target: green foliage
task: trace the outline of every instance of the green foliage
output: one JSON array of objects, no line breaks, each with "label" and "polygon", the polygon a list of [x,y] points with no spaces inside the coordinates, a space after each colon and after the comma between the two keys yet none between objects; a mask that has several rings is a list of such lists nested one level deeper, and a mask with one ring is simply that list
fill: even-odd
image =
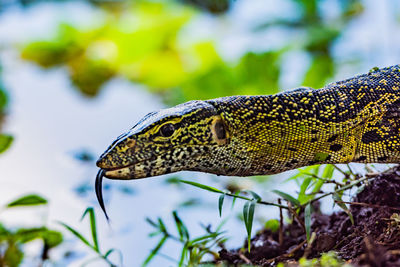
[{"label": "green foliage", "polygon": [[278,231],[280,226],[280,222],[278,220],[274,219],[271,219],[267,221],[264,225],[264,227],[272,232],[274,232]]},{"label": "green foliage", "polygon": [[172,211],[172,215],[174,219],[178,235],[177,236],[170,232],[165,225],[164,221],[159,217],[156,222],[146,217],[147,222],[157,230],[149,234],[150,238],[161,234],[160,240],[144,261],[142,266],[146,266],[157,254],[160,254],[160,250],[168,239],[171,239],[180,242],[182,246],[181,255],[178,262],[178,266],[198,266],[205,255],[210,254],[215,257],[218,255],[212,249],[223,244],[227,239],[221,235],[224,233],[220,231],[223,224],[222,222],[215,231],[211,231],[209,227],[204,227],[205,233],[204,235],[191,239],[188,229],[176,211]]},{"label": "green foliage", "polygon": [[273,190],[271,191],[277,194],[283,198],[284,199],[291,203],[291,204],[295,206],[299,206],[300,204],[300,202],[295,198],[288,194],[278,190]]},{"label": "green foliage", "polygon": [[347,213],[353,225],[354,225],[354,219],[351,212],[346,205],[347,204],[344,204],[340,193],[342,193],[344,192],[339,192],[339,193],[335,193],[332,195],[333,199],[338,206],[344,211]]},{"label": "green foliage", "polygon": [[201,184],[196,182],[184,180],[180,180],[180,182],[194,186],[211,192],[224,194],[224,192],[216,188],[209,186]]},{"label": "green foliage", "polygon": [[12,207],[25,206],[44,205],[48,203],[47,199],[35,194],[30,194],[21,197],[7,204],[8,209],[9,208]]},{"label": "green foliage", "polygon": [[44,67],[52,67],[62,64],[67,66],[73,83],[87,96],[96,96],[102,84],[118,74],[136,82],[145,84],[157,91],[176,86],[185,79],[186,70],[193,68],[190,62],[198,62],[198,57],[194,48],[187,50],[177,45],[177,33],[192,16],[192,10],[181,5],[159,2],[131,1],[132,6],[124,10],[132,16],[139,21],[130,26],[124,22],[124,15],[114,16],[99,27],[88,30],[80,30],[69,25],[61,25],[57,35],[53,40],[34,42],[27,45],[22,52],[23,58],[34,61]]},{"label": "green foliage", "polygon": [[332,252],[327,252],[329,253],[324,253],[318,258],[311,259],[301,258],[299,261],[299,266],[302,267],[351,267],[351,265],[347,264],[336,255],[336,253]]},{"label": "green foliage", "polygon": [[[2,81],[1,76],[2,71],[1,62],[0,63],[0,130],[1,129],[1,125],[4,117],[8,102],[8,96],[6,92],[5,87]],[[6,151],[11,145],[13,141],[13,136],[7,134],[1,133],[1,130],[0,131],[0,154]]]},{"label": "green foliage", "polygon": [[311,208],[311,203],[308,203],[305,208],[304,215],[304,222],[306,233],[307,240],[308,242],[310,241],[311,233],[311,212],[312,206]]},{"label": "green foliage", "polygon": [[[40,258],[43,264],[49,257],[49,251],[63,242],[63,237],[61,233],[57,231],[49,229],[46,226],[29,228],[17,228],[7,227],[0,222],[0,265],[3,266],[15,267],[20,265],[25,256],[24,245],[25,244],[38,239],[42,241],[42,250],[40,253]],[[5,205],[6,208],[21,207],[30,207],[33,205],[47,205],[47,200],[42,197],[32,194],[20,198]]]},{"label": "green foliage", "polygon": [[[301,49],[310,56],[311,61],[305,72],[303,85],[314,87],[321,87],[335,74],[336,64],[331,54],[331,47],[341,34],[348,22],[363,11],[359,0],[353,0],[340,5],[340,13],[333,19],[326,19],[321,12],[321,1],[291,0],[299,5],[300,15],[286,20],[270,18],[268,23],[262,23],[254,30],[264,30],[274,26],[279,26],[305,37],[303,41],[288,44],[274,50],[246,53],[235,63],[226,63],[218,53],[215,44],[208,40],[181,42],[186,39],[184,30],[186,25],[196,17],[198,11],[172,1],[135,1],[125,3],[124,8],[114,9],[113,16],[101,25],[91,29],[82,30],[69,25],[60,25],[58,35],[51,40],[40,40],[26,45],[22,51],[23,58],[33,61],[44,67],[63,65],[67,66],[71,80],[84,95],[91,96],[97,95],[102,85],[114,76],[122,76],[134,82],[145,85],[150,91],[161,95],[167,104],[175,104],[193,99],[204,99],[237,94],[272,94],[278,92],[282,58],[286,53]],[[187,0],[188,2],[212,12],[223,12],[231,5],[229,0],[222,1],[216,0],[205,1]],[[132,26],[125,21],[127,16],[135,20]]]},{"label": "green foliage", "polygon": [[228,11],[229,8],[231,4],[232,0],[183,0],[183,2],[191,4],[200,8],[214,14],[221,14],[227,11]]},{"label": "green foliage", "polygon": [[110,261],[109,257],[113,252],[118,250],[113,249],[109,249],[109,250],[103,253],[101,251],[99,246],[97,233],[96,220],[95,213],[93,207],[88,207],[83,214],[81,220],[83,220],[88,214],[89,218],[89,223],[91,231],[91,235],[92,241],[90,241],[86,238],[79,231],[68,225],[62,222],[59,222],[62,226],[75,236],[79,240],[88,247],[97,255],[98,259],[102,259],[112,267],[116,267],[117,265]]},{"label": "green foliage", "polygon": [[[2,85],[1,76],[0,78],[0,113],[4,113],[5,108],[7,107],[8,101],[8,96],[5,90],[5,88],[3,84]],[[1,74],[1,68],[0,70],[0,76]]]},{"label": "green foliage", "polygon": [[277,93],[279,89],[280,66],[279,61],[282,53],[278,51],[276,52],[252,53],[248,53],[243,56],[238,63],[232,66],[222,62],[220,58],[216,56],[215,64],[205,70],[201,70],[195,73],[184,82],[181,86],[170,93],[168,101],[171,104],[177,103],[191,99],[206,99],[219,97],[229,95],[247,94],[251,95],[264,94],[270,94]]},{"label": "green foliage", "polygon": [[2,153],[6,151],[11,145],[13,141],[13,136],[5,134],[0,134],[0,153]]},{"label": "green foliage", "polygon": [[1,76],[2,70],[1,61],[0,63],[0,112],[1,114],[4,113],[4,109],[6,108],[8,101],[8,95],[6,93],[5,87],[2,81]]},{"label": "green foliage", "polygon": [[[270,202],[263,201],[259,195],[250,190],[238,191],[233,194],[227,191],[223,191],[214,187],[194,182],[184,180],[180,180],[180,182],[191,185],[206,191],[220,194],[218,201],[218,210],[220,215],[221,213],[226,195],[232,197],[234,201],[239,198],[246,201],[243,207],[243,220],[247,234],[247,240],[248,252],[251,248],[251,234],[255,208],[257,204],[275,206],[286,209],[299,221],[300,217],[297,213],[304,212],[304,228],[308,243],[312,241],[313,237],[312,232],[312,214],[313,210],[312,203],[326,197],[331,196],[334,202],[340,206],[349,216],[351,220],[354,224],[351,212],[343,202],[341,198],[343,192],[358,186],[363,182],[371,178],[368,176],[361,178],[356,174],[352,172],[348,164],[348,170],[344,171],[331,164],[323,166],[318,165],[306,167],[298,170],[298,172],[287,180],[294,180],[298,183],[300,190],[297,197],[278,190],[272,191],[291,204],[287,206]],[[280,222],[276,220],[268,220],[264,227],[273,231],[277,231],[280,226]],[[332,183],[336,185],[333,191],[324,192],[320,189],[328,183]],[[343,175],[342,182],[337,181],[333,179],[335,169]],[[348,183],[348,179],[354,182]],[[159,252],[155,251],[153,256]],[[253,198],[248,198],[249,194]],[[160,242],[165,242],[165,240],[160,240]]]},{"label": "green foliage", "polygon": [[159,217],[156,222],[146,217],[147,224],[148,222],[156,230],[148,235],[151,237],[161,236],[159,241],[149,254],[141,266],[145,266],[157,255],[162,255],[160,252],[162,248],[168,239],[174,240],[180,243],[182,247],[181,253],[177,266],[198,266],[201,262],[204,256],[208,254],[218,258],[217,253],[212,250],[216,247],[225,243],[226,239],[220,230],[224,223],[223,221],[213,232],[209,227],[203,227],[205,231],[204,235],[194,238],[190,238],[189,230],[176,211],[172,211],[172,215],[174,220],[178,235],[174,235],[171,231],[168,230],[163,220]]},{"label": "green foliage", "polygon": [[251,248],[251,234],[253,221],[255,208],[256,201],[252,200],[254,201],[249,202],[245,202],[244,206],[243,207],[243,216],[246,229],[247,233],[248,247],[248,252],[250,252]]},{"label": "green foliage", "polygon": [[219,211],[219,215],[221,218],[222,214],[222,209],[224,201],[225,195],[226,194],[221,194],[219,198],[218,205]]}]

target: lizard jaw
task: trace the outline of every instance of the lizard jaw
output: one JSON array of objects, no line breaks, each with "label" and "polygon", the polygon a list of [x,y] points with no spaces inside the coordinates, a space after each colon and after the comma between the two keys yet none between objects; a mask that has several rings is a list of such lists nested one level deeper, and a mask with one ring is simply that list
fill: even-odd
[{"label": "lizard jaw", "polygon": [[137,178],[141,178],[133,176],[132,178],[132,175],[135,171],[135,164],[131,164],[133,165],[125,166],[120,168],[116,168],[110,169],[109,170],[105,169],[103,170],[105,171],[104,176],[111,179],[116,179],[127,180]]}]

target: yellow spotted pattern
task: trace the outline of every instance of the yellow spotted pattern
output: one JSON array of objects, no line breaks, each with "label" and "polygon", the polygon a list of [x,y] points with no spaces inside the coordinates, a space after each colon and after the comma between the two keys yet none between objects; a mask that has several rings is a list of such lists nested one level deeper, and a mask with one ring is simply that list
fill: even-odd
[{"label": "yellow spotted pattern", "polygon": [[[172,108],[149,114],[127,133],[116,140],[97,162],[98,166],[106,170],[106,177],[118,179],[128,179],[149,177],[184,170],[192,170],[225,175],[246,176],[277,173],[300,167],[314,164],[359,162],[378,163],[399,163],[400,156],[400,65],[379,69],[375,69],[366,74],[360,75],[340,82],[332,83],[321,89],[299,88],[274,95],[242,96],[233,96],[201,101],[191,101]],[[175,131],[171,136],[165,136],[160,132],[164,124],[173,124]]]}]

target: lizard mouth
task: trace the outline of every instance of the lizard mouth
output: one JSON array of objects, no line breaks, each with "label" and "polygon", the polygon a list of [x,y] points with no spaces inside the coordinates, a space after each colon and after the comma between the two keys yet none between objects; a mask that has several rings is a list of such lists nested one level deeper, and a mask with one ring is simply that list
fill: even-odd
[{"label": "lizard mouth", "polygon": [[108,221],[109,219],[105,207],[102,190],[102,182],[104,177],[112,179],[132,179],[133,174],[135,169],[135,165],[139,163],[141,162],[137,163],[133,164],[127,166],[114,168],[106,168],[108,169],[102,168],[100,169],[96,176],[95,185],[95,190],[97,199],[100,206],[103,211],[105,216]]},{"label": "lizard mouth", "polygon": [[110,179],[126,180],[143,178],[146,177],[144,170],[145,165],[152,162],[157,159],[157,155],[149,155],[139,160],[134,160],[130,163],[118,166],[116,166],[113,164],[109,164],[105,163],[104,158],[106,157],[101,157],[96,164],[103,172],[103,176]]},{"label": "lizard mouth", "polygon": [[136,177],[132,177],[132,170],[136,169],[135,168],[135,165],[140,165],[141,162],[138,162],[133,164],[121,167],[117,167],[113,168],[102,169],[104,172],[104,177],[112,179],[120,179],[125,180],[134,178]]},{"label": "lizard mouth", "polygon": [[147,160],[142,160],[144,161],[136,162],[126,166],[110,168],[100,168],[100,169],[96,176],[95,184],[95,188],[96,196],[100,206],[104,213],[107,220],[109,220],[105,207],[104,202],[102,191],[102,182],[104,177],[112,179],[119,179],[124,180],[142,178],[146,177],[143,172],[143,163]]}]

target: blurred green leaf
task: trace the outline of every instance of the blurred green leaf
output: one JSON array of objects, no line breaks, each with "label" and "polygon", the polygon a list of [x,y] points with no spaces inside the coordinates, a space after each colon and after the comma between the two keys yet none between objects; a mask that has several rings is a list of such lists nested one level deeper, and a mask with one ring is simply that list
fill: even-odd
[{"label": "blurred green leaf", "polygon": [[271,232],[275,232],[279,230],[280,224],[281,223],[277,220],[275,219],[271,219],[267,221],[264,225],[265,228],[270,230]]},{"label": "blurred green leaf", "polygon": [[108,258],[109,255],[116,251],[115,249],[109,249],[104,255],[105,258]]},{"label": "blurred green leaf", "polygon": [[99,247],[97,234],[96,221],[95,215],[93,207],[88,207],[83,214],[81,220],[83,220],[86,215],[89,214],[89,218],[91,230],[92,237],[93,241],[93,245],[94,249],[98,252],[100,252],[100,248]]},{"label": "blurred green leaf", "polygon": [[43,233],[47,231],[48,230],[44,227],[39,227],[41,228],[21,228],[16,231],[14,235],[15,239],[19,241],[21,243],[26,243],[38,238],[42,238],[43,237]]},{"label": "blurred green leaf", "polygon": [[48,202],[46,199],[38,195],[34,194],[29,194],[31,195],[26,195],[22,197],[7,204],[7,206],[8,208],[21,206],[25,206],[42,205],[47,204]]},{"label": "blurred green leaf", "polygon": [[300,187],[300,191],[298,197],[298,199],[301,204],[305,203],[314,197],[306,194],[306,192],[310,185],[313,180],[311,177],[308,177],[304,179],[303,182]]},{"label": "blurred green leaf", "polygon": [[251,234],[253,222],[255,206],[256,202],[255,200],[251,201],[246,201],[243,208],[243,213],[244,221],[247,233],[248,245],[248,252],[250,252],[251,248]]},{"label": "blurred green leaf", "polygon": [[159,251],[162,247],[167,239],[167,236],[164,236],[159,242],[154,249],[152,249],[150,254],[149,255],[145,260],[142,265],[142,266],[146,266],[154,257]]},{"label": "blurred green leaf", "polygon": [[183,2],[191,4],[203,10],[205,10],[214,14],[221,14],[226,12],[229,8],[232,1],[233,0],[183,0]]},{"label": "blurred green leaf", "polygon": [[4,251],[3,259],[6,267],[15,267],[20,266],[24,256],[24,252],[14,243],[8,243],[8,246],[5,252]]},{"label": "blurred green leaf", "polygon": [[176,211],[173,211],[173,215],[177,229],[179,234],[180,240],[189,240],[189,233],[187,228],[178,215]]},{"label": "blurred green leaf", "polygon": [[256,201],[260,201],[261,199],[261,198],[258,194],[251,190],[245,190],[245,192],[247,192],[251,194],[254,200],[255,199]]},{"label": "blurred green leaf", "polygon": [[10,146],[13,141],[13,136],[4,134],[0,134],[0,153],[2,153],[6,151]]},{"label": "blurred green leaf", "polygon": [[147,217],[146,216],[145,221],[151,225],[152,226],[156,228],[159,228],[159,225],[149,218]]},{"label": "blurred green leaf", "polygon": [[61,233],[57,231],[47,229],[43,234],[42,239],[43,237],[44,243],[48,246],[46,247],[52,248],[57,246],[63,242],[63,237]]},{"label": "blurred green leaf", "polygon": [[[8,96],[3,87],[1,82],[1,78],[0,81],[0,112],[1,112],[6,108],[8,101]],[[1,75],[1,71],[0,73]]]},{"label": "blurred green leaf", "polygon": [[180,182],[188,184],[211,192],[219,193],[223,194],[224,192],[220,190],[213,187],[212,187],[198,183],[190,181],[184,180],[180,180]]},{"label": "blurred green leaf", "polygon": [[[341,209],[347,213],[349,217],[352,224],[354,225],[354,220],[353,216],[351,212],[348,208],[345,203],[343,203],[342,197],[337,193],[335,192],[332,196],[333,199],[335,204],[337,204]],[[343,193],[342,191],[341,193]]]},{"label": "blurred green leaf", "polygon": [[76,230],[68,225],[62,222],[59,222],[59,224],[60,224],[64,227],[76,237],[80,240],[86,245],[92,249],[95,250],[93,245],[80,233]]},{"label": "blurred green leaf", "polygon": [[168,233],[167,229],[162,219],[160,218],[158,218],[158,226],[161,231],[165,233]]},{"label": "blurred green leaf", "polygon": [[335,66],[332,58],[328,55],[318,55],[313,57],[311,65],[306,74],[303,83],[305,86],[309,86],[315,88],[320,88],[324,86],[327,82],[329,78],[333,77],[335,70]]},{"label": "blurred green leaf", "polygon": [[221,218],[222,214],[222,209],[225,196],[225,194],[221,194],[223,195],[220,195],[218,203],[219,215]]},{"label": "blurred green leaf", "polygon": [[311,240],[310,239],[311,233],[311,203],[308,203],[305,208],[304,215],[304,221],[306,233],[307,241]]},{"label": "blurred green leaf", "polygon": [[335,169],[334,165],[330,164],[327,164],[324,168],[323,172],[321,176],[323,177],[321,178],[328,179],[326,180],[332,179],[333,175],[333,173]]},{"label": "blurred green leaf", "polygon": [[295,206],[295,207],[300,205],[300,202],[296,199],[288,194],[278,190],[273,190],[271,191],[278,195],[282,197],[284,199],[288,201],[294,206]]}]

